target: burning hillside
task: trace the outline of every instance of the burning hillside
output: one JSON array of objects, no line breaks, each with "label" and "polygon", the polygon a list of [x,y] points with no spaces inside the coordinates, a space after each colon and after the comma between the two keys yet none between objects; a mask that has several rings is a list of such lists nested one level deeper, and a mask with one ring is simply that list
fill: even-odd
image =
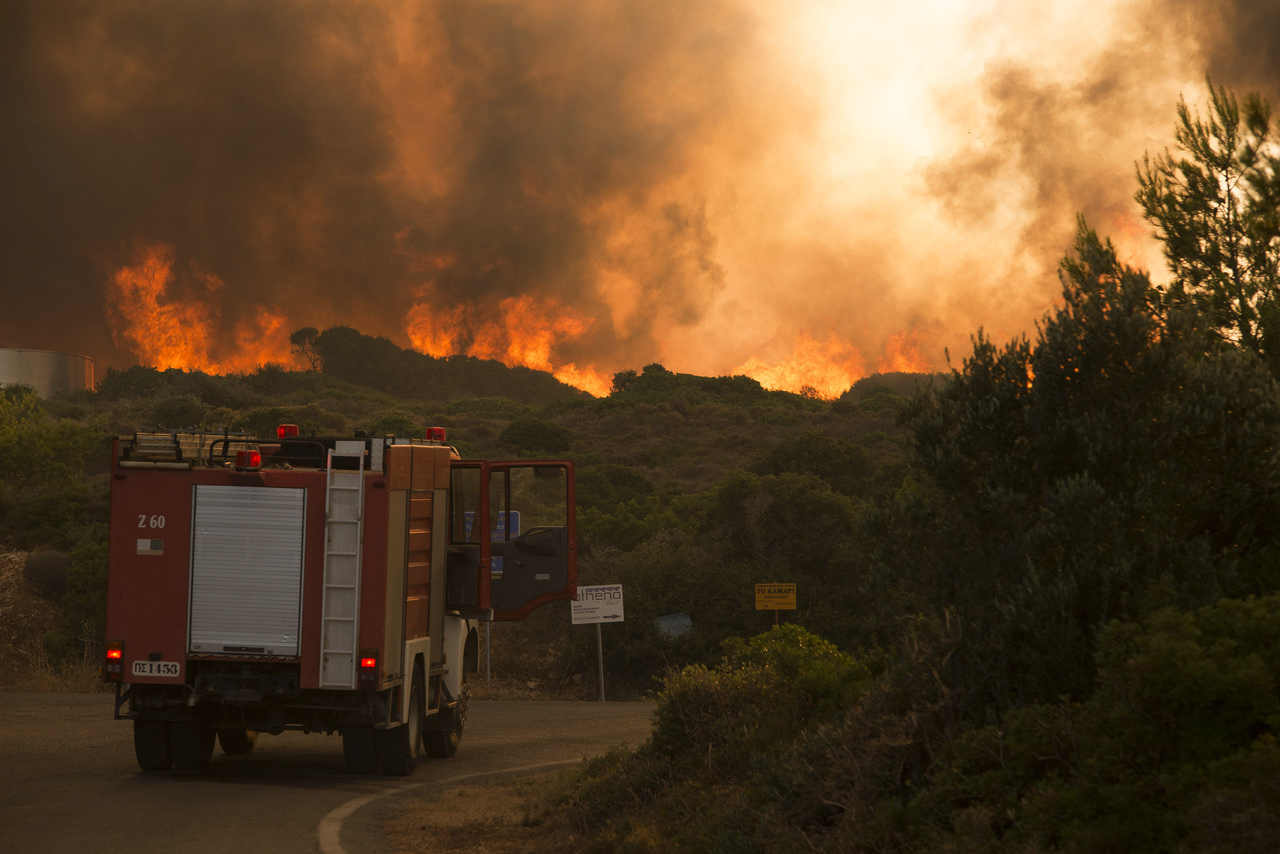
[{"label": "burning hillside", "polygon": [[1134,159],[1168,145],[1179,94],[1194,102],[1206,68],[1224,85],[1276,94],[1276,4],[1241,0],[1115,0],[909,4],[890,8],[817,0],[782,5],[756,0],[680,3],[397,0],[84,4],[17,0],[0,10],[0,41],[11,71],[0,86],[11,131],[1,136],[8,217],[0,267],[6,300],[0,328],[3,344],[88,353],[104,368],[135,363],[239,372],[265,361],[291,363],[290,331],[346,325],[433,354],[467,354],[543,370],[599,394],[615,372],[655,362],[705,376],[747,373],[770,386],[831,396],[874,369],[940,369],[979,326],[996,339],[1027,331],[1059,294],[1055,272],[1080,211],[1134,262],[1157,269],[1161,261],[1132,200]]}]

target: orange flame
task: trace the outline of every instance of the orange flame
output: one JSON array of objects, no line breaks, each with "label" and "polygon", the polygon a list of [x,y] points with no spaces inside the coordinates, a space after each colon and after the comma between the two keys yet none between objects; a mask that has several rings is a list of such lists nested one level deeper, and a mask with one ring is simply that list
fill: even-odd
[{"label": "orange flame", "polygon": [[[753,356],[734,372],[751,376],[767,388],[806,393],[829,400],[838,397],[856,381],[868,374],[861,353],[849,342],[833,333],[822,342],[802,332],[794,341],[791,356],[772,366]],[[920,354],[918,332],[912,331],[890,335],[886,343],[885,355],[875,363],[877,372],[925,372],[931,370],[930,362]]]},{"label": "orange flame", "polygon": [[885,355],[877,364],[877,371],[883,373],[892,372],[925,373],[932,370],[932,364],[920,354],[919,332],[914,330],[890,335],[886,342]]},{"label": "orange flame", "polygon": [[[174,276],[175,250],[171,245],[155,244],[141,248],[134,263],[123,266],[109,279],[108,312],[116,342],[134,352],[141,363],[164,369],[175,367],[217,373],[245,372],[268,362],[295,364],[289,341],[289,319],[275,306],[259,307],[253,317],[224,330],[218,296],[224,285],[217,276],[192,269],[180,280]],[[463,354],[547,372],[567,384],[601,397],[610,393],[612,375],[592,366],[557,359],[556,347],[583,337],[593,323],[589,317],[554,300],[539,301],[527,294],[503,299],[493,309],[471,302],[438,309],[426,300],[410,308],[406,330],[414,348],[437,358]],[[753,356],[733,372],[753,377],[767,388],[788,390],[833,400],[868,373],[863,356],[852,343],[832,333],[823,341],[801,332],[794,341],[790,355],[773,365]],[[913,330],[890,335],[875,370],[922,372],[932,369],[928,360],[920,354],[920,334]]]},{"label": "orange flame", "polygon": [[[178,368],[222,374],[249,371],[267,362],[292,363],[286,317],[276,307],[260,307],[252,319],[236,324],[225,347],[215,333],[222,312],[216,298],[224,283],[212,274],[191,271],[186,290],[203,292],[184,300],[175,293],[174,247],[162,244],[155,244],[141,248],[135,263],[123,266],[112,275],[108,287],[108,313],[116,343],[131,350],[143,364],[163,369]],[[232,351],[228,356],[217,355],[223,348]]]},{"label": "orange flame", "polygon": [[580,367],[571,362],[556,364],[553,357],[554,348],[559,343],[582,337],[592,322],[580,313],[553,300],[538,303],[530,294],[502,299],[493,311],[472,303],[443,308],[421,303],[411,307],[407,332],[414,348],[429,355],[443,357],[461,353],[479,358],[494,359],[510,366],[521,366],[548,372],[561,381],[599,396],[608,394],[612,380],[593,368]]}]

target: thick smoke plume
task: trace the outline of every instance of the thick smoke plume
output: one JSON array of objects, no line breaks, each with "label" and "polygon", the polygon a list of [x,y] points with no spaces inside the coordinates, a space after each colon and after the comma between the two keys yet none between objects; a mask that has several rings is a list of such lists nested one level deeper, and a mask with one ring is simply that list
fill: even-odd
[{"label": "thick smoke plume", "polygon": [[226,2],[15,0],[0,7],[3,211],[0,223],[0,346],[84,352],[104,368],[143,362],[234,371],[289,356],[289,330],[343,324],[439,355],[460,351],[546,369],[600,393],[613,372],[659,361],[673,370],[710,375],[748,372],[772,386],[834,394],[871,370],[942,368],[980,325],[999,338],[1028,330],[1058,294],[1054,266],[1068,248],[1077,211],[1144,267],[1161,263],[1133,201],[1133,161],[1170,145],[1178,96],[1202,102],[1205,79],[1276,98],[1280,75],[1280,12],[1270,1],[1142,0],[904,4],[909,10],[825,0],[780,5],[763,0],[532,2],[505,0]]}]

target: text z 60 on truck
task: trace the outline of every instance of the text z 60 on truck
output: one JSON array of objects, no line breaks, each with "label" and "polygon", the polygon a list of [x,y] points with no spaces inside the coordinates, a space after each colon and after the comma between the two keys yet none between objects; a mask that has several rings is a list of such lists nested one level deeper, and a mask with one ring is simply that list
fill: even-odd
[{"label": "text z 60 on truck", "polygon": [[340,733],[346,766],[353,773],[409,774],[420,755],[451,756],[457,748],[467,709],[466,674],[476,672],[479,620],[519,620],[545,602],[573,599],[577,589],[573,466],[569,461],[462,461],[437,427],[417,441],[391,437],[303,438],[287,424],[270,443],[240,434],[175,431],[119,437],[113,445],[105,678],[116,684],[115,717],[132,719],[137,762],[144,770],[197,769],[208,763],[216,741],[227,754],[251,751],[259,733],[304,732]]}]

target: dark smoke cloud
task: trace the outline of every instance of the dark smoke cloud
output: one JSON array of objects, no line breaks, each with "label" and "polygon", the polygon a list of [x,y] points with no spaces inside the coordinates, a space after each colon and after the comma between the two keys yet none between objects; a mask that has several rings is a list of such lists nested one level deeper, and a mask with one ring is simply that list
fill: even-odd
[{"label": "dark smoke cloud", "polygon": [[1207,70],[1215,79],[1240,90],[1262,91],[1273,103],[1280,94],[1280,5],[1270,0],[1238,0],[1234,3],[1217,4],[1202,0],[1197,4],[1206,16],[1218,10],[1224,20],[1220,35],[1211,47]]},{"label": "dark smoke cloud", "polygon": [[[368,307],[385,279],[378,274],[400,216],[374,179],[390,157],[379,133],[380,108],[367,97],[369,74],[364,58],[381,46],[341,4],[307,4],[307,15],[283,3],[6,3],[5,55],[11,58],[4,96],[9,129],[2,154],[5,244],[0,268],[7,306],[0,324],[4,344],[89,352],[112,365],[131,361],[114,346],[104,321],[104,280],[127,260],[137,240],[175,245],[179,266],[201,266],[226,282],[222,318],[230,323],[263,301],[274,301],[306,314],[317,290],[321,306],[340,288],[356,316],[373,317]],[[316,34],[341,28],[350,40],[347,51],[317,51]]]},{"label": "dark smoke cloud", "polygon": [[[139,241],[172,244],[181,269],[193,264],[224,281],[222,319],[229,325],[261,302],[281,306],[296,326],[347,323],[406,343],[403,316],[422,290],[424,258],[438,259],[427,300],[489,302],[528,292],[554,297],[597,320],[585,350],[615,348],[622,359],[654,351],[653,331],[642,324],[620,333],[590,282],[602,264],[643,268],[642,296],[675,324],[695,323],[722,282],[699,193],[662,189],[688,167],[683,152],[728,109],[725,77],[749,43],[734,37],[734,14],[714,3],[500,5],[481,3],[218,2],[38,3],[5,4],[6,121],[3,156],[5,244],[0,259],[6,307],[0,320],[1,345],[75,350],[118,364],[131,360],[113,344],[104,322],[103,281]],[[602,247],[618,228],[630,229],[632,259],[611,259]],[[415,149],[433,162],[412,162]]]}]

